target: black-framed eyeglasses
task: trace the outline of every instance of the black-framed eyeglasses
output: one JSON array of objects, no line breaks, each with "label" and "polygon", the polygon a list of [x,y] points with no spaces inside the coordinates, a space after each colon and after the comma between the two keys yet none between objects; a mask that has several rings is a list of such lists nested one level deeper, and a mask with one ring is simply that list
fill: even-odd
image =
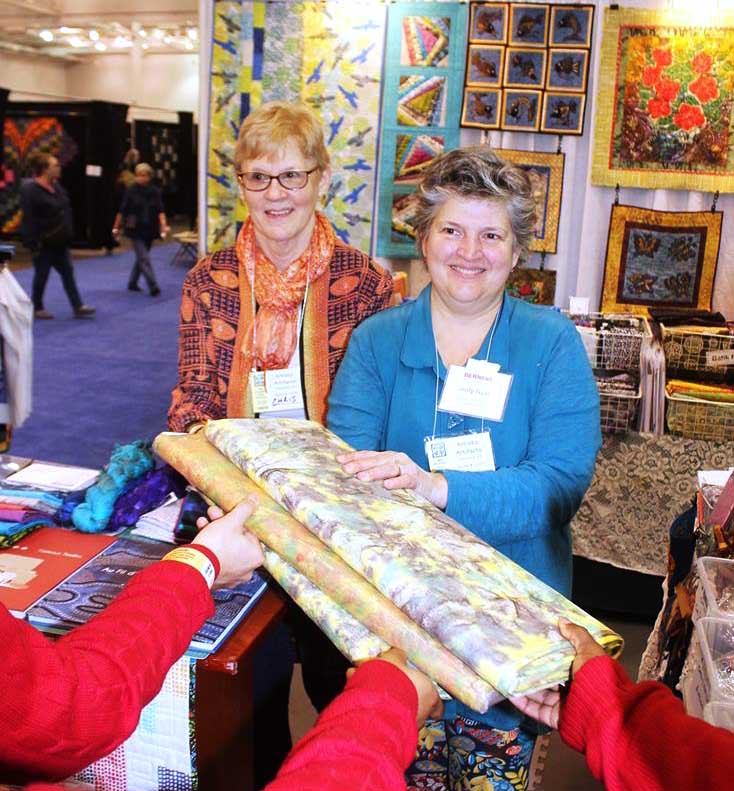
[{"label": "black-framed eyeglasses", "polygon": [[239,172],[236,174],[239,182],[249,191],[267,191],[273,179],[277,180],[282,187],[288,190],[298,190],[305,187],[311,174],[318,170],[318,166],[309,170],[288,170],[275,175],[271,175],[257,171],[247,172]]}]

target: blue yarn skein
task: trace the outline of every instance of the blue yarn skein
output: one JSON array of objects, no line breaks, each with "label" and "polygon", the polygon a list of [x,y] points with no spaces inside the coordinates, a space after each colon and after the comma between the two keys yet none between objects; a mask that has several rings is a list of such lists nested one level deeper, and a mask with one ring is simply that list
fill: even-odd
[{"label": "blue yarn skein", "polygon": [[105,466],[96,483],[87,490],[85,500],[73,509],[72,520],[76,528],[83,532],[96,533],[104,530],[112,514],[115,501],[129,481],[138,477],[154,467],[155,461],[146,441],[140,440],[124,445],[115,444],[109,463]]}]

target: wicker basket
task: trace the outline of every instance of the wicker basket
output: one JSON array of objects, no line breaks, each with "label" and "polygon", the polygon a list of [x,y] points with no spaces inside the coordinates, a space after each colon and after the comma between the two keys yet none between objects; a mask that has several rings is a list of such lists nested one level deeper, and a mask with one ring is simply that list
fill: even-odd
[{"label": "wicker basket", "polygon": [[734,379],[734,366],[707,364],[707,356],[710,352],[734,349],[734,335],[724,335],[706,332],[699,333],[679,328],[661,325],[663,332],[663,346],[666,359],[667,377],[718,383]]},{"label": "wicker basket", "polygon": [[700,399],[680,398],[666,394],[667,411],[666,418],[668,429],[671,433],[694,439],[727,441],[734,440],[734,404],[722,404]]},{"label": "wicker basket", "polygon": [[600,420],[602,433],[623,433],[633,428],[636,419],[641,398],[641,392],[638,388],[637,394],[616,393],[600,393]]}]

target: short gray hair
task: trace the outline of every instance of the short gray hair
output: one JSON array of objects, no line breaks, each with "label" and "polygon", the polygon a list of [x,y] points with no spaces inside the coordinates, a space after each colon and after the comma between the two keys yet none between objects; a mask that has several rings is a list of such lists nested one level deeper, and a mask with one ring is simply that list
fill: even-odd
[{"label": "short gray hair", "polygon": [[154,171],[151,165],[145,162],[143,162],[136,165],[134,171],[135,175],[146,175],[152,178]]},{"label": "short gray hair", "polygon": [[419,251],[438,210],[451,197],[469,198],[497,201],[503,205],[508,213],[514,240],[514,248],[522,260],[528,257],[530,244],[535,236],[536,208],[531,182],[525,171],[513,164],[502,159],[487,146],[473,146],[444,153],[433,161],[425,171],[416,193],[417,201],[414,223]]}]

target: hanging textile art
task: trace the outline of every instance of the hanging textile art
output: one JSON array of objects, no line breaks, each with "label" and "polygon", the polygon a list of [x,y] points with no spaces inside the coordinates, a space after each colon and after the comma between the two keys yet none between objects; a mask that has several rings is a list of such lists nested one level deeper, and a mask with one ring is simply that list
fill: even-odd
[{"label": "hanging textile art", "polygon": [[462,122],[463,126],[480,128],[582,135],[585,103],[593,28],[594,5],[530,3],[471,2]]},{"label": "hanging textile art", "polygon": [[264,32],[265,2],[217,0],[212,6],[213,16],[209,84],[209,121],[207,157],[206,203],[207,207],[205,240],[206,251],[210,253],[234,244],[238,222],[244,221],[244,210],[239,200],[233,155],[241,121],[260,100],[260,85]]},{"label": "hanging textile art", "polygon": [[248,113],[263,101],[278,100],[306,103],[322,120],[331,159],[332,179],[322,208],[340,238],[367,253],[370,249],[379,112],[379,102],[385,5],[344,3],[332,0],[323,2],[286,3],[216,2],[215,8],[210,97],[209,160],[207,186],[208,223],[207,242],[209,251],[233,244],[238,226],[247,215],[238,198],[232,159],[238,128]]},{"label": "hanging textile art", "polygon": [[600,311],[605,312],[631,312],[646,315],[648,307],[665,307],[710,309],[721,236],[723,212],[670,212],[649,210],[631,206],[613,205],[611,213]]},{"label": "hanging textile art", "polygon": [[563,153],[548,153],[506,149],[494,149],[498,156],[517,165],[527,173],[531,181],[536,208],[536,218],[535,237],[530,246],[530,251],[555,253],[557,248],[557,238],[560,215],[565,157]]},{"label": "hanging textile art", "polygon": [[138,726],[131,736],[109,755],[97,761],[73,777],[74,788],[98,791],[124,791],[128,789],[148,789],[152,791],[186,791],[197,787],[196,755],[192,724],[195,692],[195,661],[184,655],[171,668],[158,695],[142,710]]},{"label": "hanging textile art", "polygon": [[511,296],[535,304],[552,306],[554,302],[556,286],[556,270],[518,267],[511,271],[504,290]]},{"label": "hanging textile art", "polygon": [[[316,424],[307,421],[226,420],[209,422],[203,434],[245,471],[249,477],[290,511],[289,525],[297,519],[309,533],[311,546],[327,545],[321,550],[330,558],[336,555],[372,592],[364,608],[374,608],[375,589],[398,604],[405,615],[440,643],[503,696],[546,686],[565,679],[572,651],[556,630],[557,617],[562,614],[590,629],[614,654],[621,646],[621,640],[605,627],[488,546],[431,505],[409,492],[388,492],[379,484],[366,484],[342,472],[334,456],[348,446]],[[302,551],[298,541],[271,519],[269,528],[258,535],[268,544],[270,533],[297,566]],[[346,608],[354,606],[353,584],[342,580],[339,603]],[[449,682],[438,681],[447,689],[457,688],[449,672],[440,666],[436,668]],[[449,617],[436,618],[438,610],[451,612]],[[321,574],[315,573],[313,581],[321,583]],[[155,446],[162,451],[161,436]],[[209,473],[212,482],[221,478]]]},{"label": "hanging textile art", "polygon": [[7,117],[4,125],[3,144],[3,177],[0,183],[0,234],[13,234],[19,231],[21,218],[20,201],[20,182],[31,175],[29,164],[30,157],[36,153],[43,152],[52,153],[59,159],[62,169],[74,161],[79,155],[79,148],[73,137],[66,131],[61,119],[54,117]]},{"label": "hanging textile art", "polygon": [[691,14],[679,15],[672,12],[620,8],[605,10],[604,35],[601,53],[599,89],[592,168],[592,183],[602,185],[734,192],[734,146],[732,142],[734,127],[734,65],[731,54],[734,43],[734,15],[718,12],[711,24],[696,25]]},{"label": "hanging textile art", "polygon": [[385,89],[383,101],[379,215],[377,245],[377,255],[405,258],[417,258],[412,218],[414,211],[414,185],[420,178],[424,169],[439,155],[459,146],[458,120],[460,109],[467,12],[466,6],[454,3],[419,3],[403,2],[390,5],[386,48]]},{"label": "hanging textile art", "polygon": [[332,177],[323,209],[340,239],[367,253],[371,251],[372,218],[376,181],[376,163],[379,122],[379,100],[386,10],[384,5],[371,3],[345,3],[340,0],[303,3],[303,39],[301,100],[311,107],[320,117],[326,131],[326,141],[331,159]]}]

